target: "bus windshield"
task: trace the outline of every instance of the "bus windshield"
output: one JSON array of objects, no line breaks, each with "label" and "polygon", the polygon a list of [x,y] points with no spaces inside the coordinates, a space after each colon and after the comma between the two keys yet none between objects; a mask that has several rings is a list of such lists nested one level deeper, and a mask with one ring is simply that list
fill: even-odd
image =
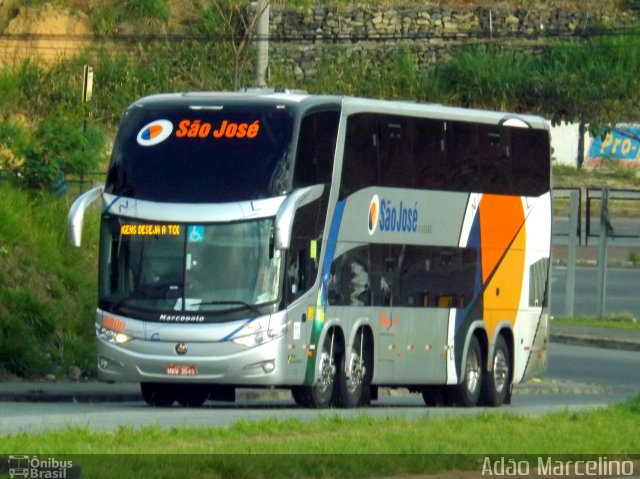
[{"label": "bus windshield", "polygon": [[274,218],[237,223],[196,225],[141,222],[119,217],[105,215],[101,235],[99,300],[104,309],[118,314],[119,310],[170,313],[182,311],[218,312],[242,309],[256,310],[259,306],[273,303],[278,300],[281,264],[279,252],[274,250]]},{"label": "bus windshield", "polygon": [[151,201],[190,203],[223,203],[279,196],[288,192],[289,187],[290,155],[293,126],[293,113],[283,105],[215,106],[196,108],[166,104],[162,108],[149,106],[131,108],[124,116],[114,145],[105,188],[106,193]]}]

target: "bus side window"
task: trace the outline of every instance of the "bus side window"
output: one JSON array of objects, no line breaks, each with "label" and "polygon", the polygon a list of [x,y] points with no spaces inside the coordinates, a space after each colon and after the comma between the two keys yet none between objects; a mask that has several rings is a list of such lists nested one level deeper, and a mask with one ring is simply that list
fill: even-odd
[{"label": "bus side window", "polygon": [[329,304],[336,305],[340,305],[363,306],[372,304],[371,295],[371,284],[369,270],[369,257],[368,246],[362,246],[349,251],[335,259],[331,266],[331,272],[328,295]]},{"label": "bus side window", "polygon": [[407,117],[399,117],[388,115],[380,115],[379,119],[380,139],[380,153],[379,157],[380,169],[379,174],[381,186],[408,188],[414,188],[414,165],[412,153],[412,119]]},{"label": "bus side window", "polygon": [[550,176],[550,156],[548,132],[537,130],[512,128],[511,136],[512,140],[513,174],[515,189],[520,195],[529,196],[539,196],[550,190],[549,180]]},{"label": "bus side window", "polygon": [[287,253],[285,303],[289,304],[306,291],[315,283],[319,269],[318,261],[320,257],[322,245],[323,221],[322,211],[326,211],[328,199],[329,188],[325,188],[324,195],[313,202],[299,208],[296,212],[292,228],[292,234],[290,247]]},{"label": "bus side window", "polygon": [[448,189],[455,191],[480,191],[478,164],[479,149],[478,140],[478,128],[477,124],[464,122],[449,122],[447,132],[447,160],[449,172]]},{"label": "bus side window", "polygon": [[342,172],[340,198],[344,198],[357,191],[366,187],[379,184],[378,171],[378,146],[379,140],[377,115],[371,114],[356,114],[349,117],[347,127]]},{"label": "bus side window", "polygon": [[399,290],[400,304],[404,306],[427,306],[429,295],[428,281],[431,267],[428,248],[413,246],[407,246],[405,249],[405,255],[399,278]]},{"label": "bus side window", "polygon": [[481,190],[488,193],[505,194],[512,194],[512,161],[510,143],[511,140],[510,129],[505,127],[498,127],[486,125],[479,126],[480,152],[479,159],[480,173],[479,177],[482,179]]},{"label": "bus side window", "polygon": [[297,148],[293,181],[293,189],[300,188],[316,184],[331,184],[332,168],[333,164],[339,119],[339,112],[333,111],[325,111],[308,115],[302,120]]},{"label": "bus side window", "polygon": [[379,306],[390,306],[397,304],[398,288],[398,265],[399,259],[398,255],[400,246],[396,245],[378,244],[370,244],[370,279],[372,290],[372,300],[374,305]]},{"label": "bus side window", "polygon": [[415,118],[413,124],[412,144],[415,176],[415,184],[416,188],[446,189],[447,181],[447,165],[446,161],[445,122],[438,120]]},{"label": "bus side window", "polygon": [[477,269],[477,256],[475,248],[468,248],[405,245],[401,249],[399,265],[399,286],[397,296],[398,300],[393,303],[403,306],[423,307],[458,308],[465,307],[475,294],[475,281]]}]

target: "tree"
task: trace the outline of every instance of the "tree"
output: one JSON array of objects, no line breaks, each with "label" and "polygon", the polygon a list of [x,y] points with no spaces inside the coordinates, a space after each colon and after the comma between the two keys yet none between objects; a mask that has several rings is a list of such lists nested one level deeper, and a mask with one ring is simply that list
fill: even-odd
[{"label": "tree", "polygon": [[233,0],[213,0],[213,11],[209,10],[205,13],[210,16],[208,26],[205,19],[205,28],[218,30],[218,34],[224,39],[231,51],[233,63],[233,89],[238,90],[240,81],[240,73],[247,46],[251,40],[261,15],[265,12],[269,5],[268,0],[259,2],[253,10],[250,2],[240,3]]}]

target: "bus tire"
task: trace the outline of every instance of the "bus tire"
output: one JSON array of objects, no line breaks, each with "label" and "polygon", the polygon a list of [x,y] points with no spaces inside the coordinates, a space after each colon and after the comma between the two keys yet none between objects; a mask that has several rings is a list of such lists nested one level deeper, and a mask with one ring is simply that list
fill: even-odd
[{"label": "bus tire", "polygon": [[320,362],[319,375],[319,380],[313,385],[308,388],[309,407],[317,409],[329,408],[333,403],[336,379],[337,364],[340,357],[339,348],[334,330],[331,333],[327,334],[323,343],[318,360]]},{"label": "bus tire", "polygon": [[144,400],[149,406],[160,407],[171,407],[176,398],[174,389],[171,384],[163,383],[149,383],[143,382],[141,385],[141,392]]},{"label": "bus tire", "polygon": [[477,337],[473,335],[470,340],[469,346],[465,360],[465,373],[461,383],[453,387],[452,392],[452,397],[456,405],[467,407],[473,407],[477,405],[479,401],[483,384],[483,379],[485,370],[482,351]]},{"label": "bus tire", "polygon": [[439,407],[447,405],[447,401],[446,394],[447,393],[446,386],[439,386],[424,386],[422,389],[422,396],[426,406],[431,407]]},{"label": "bus tire", "polygon": [[370,388],[372,364],[370,349],[364,337],[364,332],[360,331],[348,353],[340,356],[337,371],[337,387],[336,404],[340,407],[350,408],[369,405],[371,400]]},{"label": "bus tire", "polygon": [[291,388],[292,396],[297,405],[306,408],[310,408],[309,389],[307,386],[295,386]]},{"label": "bus tire", "polygon": [[209,395],[209,391],[205,384],[183,384],[177,389],[176,394],[178,403],[183,407],[201,407],[207,399]]},{"label": "bus tire", "polygon": [[512,374],[511,357],[509,348],[504,336],[499,335],[496,340],[493,357],[491,360],[492,367],[490,371],[486,370],[482,393],[482,403],[488,406],[496,407],[506,402],[510,392]]}]

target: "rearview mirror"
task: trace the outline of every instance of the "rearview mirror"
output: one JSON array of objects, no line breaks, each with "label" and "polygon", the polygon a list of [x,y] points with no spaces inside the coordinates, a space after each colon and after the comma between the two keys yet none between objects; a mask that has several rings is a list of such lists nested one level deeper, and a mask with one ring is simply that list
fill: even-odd
[{"label": "rearview mirror", "polygon": [[104,187],[100,186],[92,189],[86,192],[77,198],[72,205],[69,212],[67,228],[69,242],[71,246],[78,247],[81,245],[82,226],[83,226],[84,213],[88,206],[101,197]]},{"label": "rearview mirror", "polygon": [[276,216],[275,247],[281,250],[289,248],[291,240],[291,232],[296,210],[300,207],[310,203],[315,200],[321,197],[324,189],[324,185],[319,184],[296,190],[287,197],[280,207]]}]

